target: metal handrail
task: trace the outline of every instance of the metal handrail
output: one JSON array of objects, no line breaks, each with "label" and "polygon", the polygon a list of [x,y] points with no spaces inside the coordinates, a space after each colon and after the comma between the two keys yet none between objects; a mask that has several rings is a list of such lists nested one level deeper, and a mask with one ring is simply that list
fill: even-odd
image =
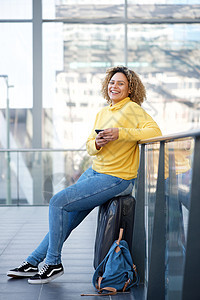
[{"label": "metal handrail", "polygon": [[[191,137],[195,137],[200,136],[200,129],[195,129],[193,130],[179,133],[175,134],[165,135],[147,139],[142,140],[138,141],[138,144],[147,144],[159,142],[163,141],[167,142],[172,141],[178,139]],[[2,148],[4,149],[0,149],[0,152],[52,152],[56,151],[60,152],[65,151],[86,151],[86,149],[77,149],[57,148],[59,149],[51,148],[29,148],[23,149],[25,148],[10,149]]]},{"label": "metal handrail", "polygon": [[167,142],[172,141],[178,139],[186,138],[191,137],[195,137],[200,136],[200,129],[194,129],[196,130],[186,131],[188,132],[183,132],[176,134],[172,134],[168,135],[160,136],[153,138],[141,140],[137,143],[140,144],[148,144],[158,142],[164,141]]},{"label": "metal handrail", "polygon": [[61,149],[57,148],[59,149],[53,148],[55,149],[49,148],[32,148],[20,149],[22,148],[14,149],[10,149],[12,148],[8,149],[4,148],[5,149],[0,149],[0,152],[63,152],[68,151],[72,152],[73,151],[86,151],[86,149],[69,149],[65,148]]}]

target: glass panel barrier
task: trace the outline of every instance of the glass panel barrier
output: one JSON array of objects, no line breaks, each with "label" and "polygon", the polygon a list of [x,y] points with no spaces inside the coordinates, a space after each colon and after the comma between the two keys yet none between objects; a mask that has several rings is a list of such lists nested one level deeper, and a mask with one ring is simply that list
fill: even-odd
[{"label": "glass panel barrier", "polygon": [[189,138],[186,139],[178,140],[166,144],[166,152],[168,160],[166,167],[166,220],[166,294],[166,299],[181,299],[181,294],[183,279],[187,233],[190,199],[192,172],[192,164],[194,144],[194,140]]},{"label": "glass panel barrier", "polygon": [[[166,142],[165,143],[165,154],[164,158],[165,168],[165,213],[166,221],[165,248],[165,259],[164,263],[165,267],[165,299],[181,299],[182,288],[183,284],[184,270],[186,250],[187,232],[189,216],[192,173],[194,142],[193,138],[188,137]],[[158,227],[154,228],[154,226],[159,226],[158,223],[154,224],[155,214],[155,207],[156,201],[161,201],[163,200],[156,196],[159,190],[158,181],[159,157],[160,147],[159,143],[145,144],[145,201],[145,219],[146,241],[146,264],[145,277],[147,285],[148,286],[150,276],[153,276],[149,272],[152,261],[151,261],[153,233],[158,230]]]},{"label": "glass panel barrier", "polygon": [[151,246],[152,240],[153,225],[154,219],[154,213],[156,197],[156,189],[158,173],[159,150],[159,147],[160,149],[159,143],[154,143],[156,144],[146,145],[146,183],[145,185],[146,187],[145,215],[146,237],[147,241],[146,246],[147,247],[146,252],[147,257],[146,264],[146,281],[148,281],[148,273],[150,265],[151,249],[150,244]]},{"label": "glass panel barrier", "polygon": [[[8,205],[17,203],[16,202],[17,194],[17,178],[16,174],[17,158],[17,153],[4,152],[0,152],[0,205],[4,204],[8,204]],[[14,173],[11,171],[15,169]]]},{"label": "glass panel barrier", "polygon": [[0,152],[0,200],[0,205],[48,205],[50,199],[52,195],[72,184],[76,182],[80,175],[88,168],[91,163],[91,158],[87,155],[85,150],[66,150],[52,150],[48,151],[42,150],[12,150],[8,151],[2,150]]}]

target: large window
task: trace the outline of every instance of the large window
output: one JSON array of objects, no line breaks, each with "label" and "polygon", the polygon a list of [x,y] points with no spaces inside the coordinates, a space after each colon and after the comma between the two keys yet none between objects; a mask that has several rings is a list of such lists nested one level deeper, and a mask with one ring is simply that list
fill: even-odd
[{"label": "large window", "polygon": [[[4,131],[9,129],[12,135],[13,147],[25,148],[35,146],[59,148],[84,148],[86,139],[92,127],[96,112],[107,103],[100,95],[101,80],[107,68],[114,65],[127,65],[140,75],[147,89],[147,100],[144,104],[144,108],[153,116],[162,128],[163,133],[179,132],[199,126],[200,112],[200,86],[199,82],[200,66],[200,52],[199,48],[200,30],[200,0],[112,0],[108,1],[86,0],[1,0],[0,5],[0,33],[1,45],[0,49],[1,65],[0,75],[6,75],[8,79],[8,86],[4,77],[0,76],[0,115],[4,125]],[[6,146],[6,138],[4,134],[0,141],[1,148]],[[6,117],[6,110],[9,106],[10,116],[9,123]],[[37,80],[37,72],[42,73],[42,80]],[[33,142],[41,131],[42,133],[37,142]],[[41,23],[43,26],[34,26]],[[9,94],[9,103],[6,99]]]},{"label": "large window", "polygon": [[[96,21],[94,20],[99,20],[100,23],[102,23],[102,19],[119,18],[124,18],[124,8],[125,0],[109,0],[111,1],[103,0],[99,1],[97,0],[93,1],[93,0],[51,0],[52,1],[47,0],[43,0],[43,19],[65,19],[72,20],[73,23],[76,19],[79,22],[84,19],[91,20]],[[107,22],[110,23],[111,20]]]},{"label": "large window", "polygon": [[162,24],[144,25],[130,24],[128,27],[128,66],[137,72],[142,75],[147,91],[147,100],[144,106],[158,122],[165,134],[169,133],[188,130],[199,125],[200,93],[199,85],[200,65],[200,53],[199,49],[200,37],[200,25],[176,24]]},{"label": "large window", "polygon": [[50,135],[46,127],[46,143],[50,145],[53,141],[52,147],[65,147],[76,148],[85,147],[85,142],[93,124],[96,113],[107,102],[100,95],[100,85],[103,74],[104,75],[106,68],[118,64],[124,64],[124,29],[122,24],[115,25],[79,24],[74,25],[70,24],[44,23],[44,50],[43,54],[44,70],[44,91],[43,103],[46,114],[51,111],[52,125],[54,136]]},{"label": "large window", "polygon": [[21,19],[25,20],[33,18],[32,17],[32,0],[1,0],[0,3],[0,19],[7,20],[12,20]]},{"label": "large window", "polygon": [[[200,69],[200,0],[98,0],[0,0],[0,38],[1,42],[0,53],[1,58],[0,71],[0,148],[59,148],[55,156],[43,155],[40,151],[32,156],[28,154],[6,154],[1,167],[0,202],[10,204],[15,203],[15,198],[26,203],[44,203],[43,187],[46,194],[51,193],[52,185],[64,174],[75,179],[90,162],[84,151],[70,151],[60,155],[60,148],[84,150],[86,140],[92,128],[97,111],[107,104],[100,94],[101,82],[107,68],[116,65],[127,65],[139,74],[147,89],[147,99],[143,106],[147,111],[159,124],[164,134],[179,132],[199,127],[200,115],[200,85],[199,81]],[[19,175],[19,165],[23,170]],[[67,184],[73,181],[67,179]],[[23,180],[18,179],[22,174]]]},{"label": "large window", "polygon": [[11,133],[10,136],[10,148],[25,147],[31,147],[32,133],[30,121],[31,121],[30,114],[33,105],[32,74],[33,69],[32,66],[32,27],[31,23],[0,23],[0,39],[1,43],[0,52],[1,61],[0,72],[0,107],[1,133],[0,146],[4,148],[7,146],[6,135],[8,120],[6,120],[6,109],[8,108],[10,111],[9,125]]}]

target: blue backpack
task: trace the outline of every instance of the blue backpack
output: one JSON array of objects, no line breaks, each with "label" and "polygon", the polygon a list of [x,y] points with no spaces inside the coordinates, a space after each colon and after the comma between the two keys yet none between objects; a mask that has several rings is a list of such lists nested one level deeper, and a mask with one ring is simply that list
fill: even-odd
[{"label": "blue backpack", "polygon": [[[103,260],[99,265],[95,271],[93,278],[93,285],[97,290],[99,295],[115,295],[118,291],[122,292],[126,291],[133,286],[139,284],[139,277],[136,270],[136,266],[133,263],[131,255],[126,241],[121,239],[123,233],[123,229],[120,233],[119,239],[113,243],[108,253]],[[106,291],[109,293],[102,293]],[[95,294],[89,294],[92,296]]]}]

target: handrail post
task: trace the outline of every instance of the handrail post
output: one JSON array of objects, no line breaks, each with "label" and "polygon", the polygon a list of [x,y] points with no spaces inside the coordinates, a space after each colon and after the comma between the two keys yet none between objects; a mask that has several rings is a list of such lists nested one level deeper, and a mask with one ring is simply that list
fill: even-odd
[{"label": "handrail post", "polygon": [[165,142],[161,140],[160,145],[159,162],[158,171],[158,175],[156,193],[155,211],[154,218],[154,222],[152,238],[151,252],[149,273],[148,280],[147,295],[147,299],[150,300],[161,299],[165,299],[165,247],[166,225],[166,215],[165,192],[164,164],[165,150]]},{"label": "handrail post", "polygon": [[200,194],[200,186],[199,182],[200,174],[200,161],[199,157],[200,151],[200,135],[195,140],[194,156],[193,161],[193,168],[191,190],[191,200],[189,212],[189,218],[187,238],[185,263],[183,283],[182,292],[182,300],[198,300],[200,295],[199,286],[200,282],[199,278],[200,262],[200,243],[199,239],[200,235],[200,198],[199,200]]},{"label": "handrail post", "polygon": [[140,278],[140,282],[143,283],[145,279],[145,244],[146,246],[145,239],[145,214],[144,210],[145,206],[145,144],[142,144],[141,147],[140,167],[139,170],[138,179],[136,203],[135,216],[134,226],[133,239],[132,249],[134,262],[136,265]]}]

